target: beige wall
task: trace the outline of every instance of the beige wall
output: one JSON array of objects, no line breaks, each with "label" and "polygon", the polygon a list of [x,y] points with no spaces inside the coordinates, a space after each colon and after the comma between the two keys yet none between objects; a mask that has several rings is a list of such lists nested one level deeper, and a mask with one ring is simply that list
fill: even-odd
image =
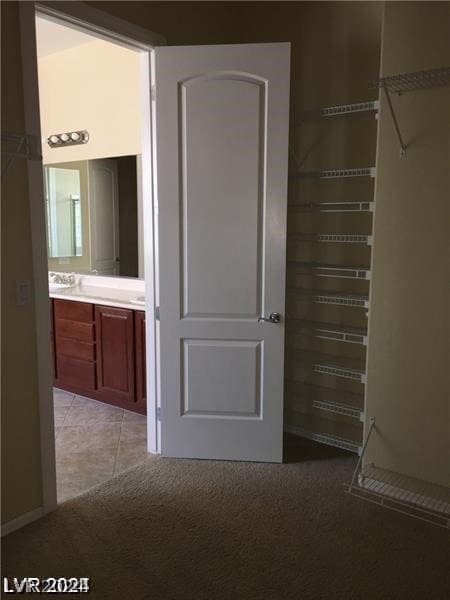
[{"label": "beige wall", "polygon": [[[37,392],[37,369],[34,306],[30,305],[17,306],[15,300],[15,284],[18,279],[33,280],[30,219],[29,212],[26,163],[22,160],[16,160],[2,179],[1,221],[2,225],[1,247],[2,265],[2,318],[1,389],[2,398],[1,427],[2,449],[1,465],[2,475],[2,523],[35,509],[41,505],[42,492],[41,487],[39,420]],[[2,130],[13,132],[24,132],[24,122],[20,60],[20,42],[18,34],[18,11],[16,3],[3,2],[1,6],[2,20],[2,62],[1,66],[2,88]]]},{"label": "beige wall", "polygon": [[139,53],[104,41],[98,40],[46,56],[39,60],[38,66],[42,137],[47,138],[52,134],[76,130],[88,130],[90,137],[88,144],[57,148],[50,148],[47,143],[43,145],[43,163],[48,164],[137,154],[141,152],[141,139],[140,131],[141,123],[140,58]]},{"label": "beige wall", "polygon": [[[405,160],[399,160],[399,145],[385,99],[382,99],[379,135],[372,292],[370,313],[369,362],[367,392],[367,416],[376,418],[376,429],[368,449],[367,461],[407,475],[449,486],[450,446],[450,426],[448,374],[449,370],[448,291],[449,271],[448,258],[449,243],[450,87],[416,92],[392,99],[404,139],[409,146]],[[388,2],[385,7],[382,71],[384,76],[450,65],[450,4],[445,2]]]}]

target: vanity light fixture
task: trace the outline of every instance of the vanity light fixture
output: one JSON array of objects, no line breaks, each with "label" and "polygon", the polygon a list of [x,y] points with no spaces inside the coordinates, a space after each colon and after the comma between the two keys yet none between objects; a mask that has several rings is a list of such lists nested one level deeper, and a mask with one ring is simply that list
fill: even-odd
[{"label": "vanity light fixture", "polygon": [[88,143],[89,138],[89,133],[85,130],[79,130],[81,131],[66,132],[58,134],[54,134],[50,135],[47,139],[47,143],[51,148],[65,146],[69,146]]}]

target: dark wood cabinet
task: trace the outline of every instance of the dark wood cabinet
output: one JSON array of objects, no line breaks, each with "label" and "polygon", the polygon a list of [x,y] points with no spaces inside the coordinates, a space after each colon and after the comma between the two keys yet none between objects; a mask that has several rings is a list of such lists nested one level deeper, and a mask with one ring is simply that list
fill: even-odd
[{"label": "dark wood cabinet", "polygon": [[145,311],[135,311],[135,347],[136,369],[136,409],[138,410],[146,408],[146,330]]},{"label": "dark wood cabinet", "polygon": [[60,388],[146,415],[145,312],[68,300],[53,299],[52,306],[53,339],[55,358],[55,385]]},{"label": "dark wood cabinet", "polygon": [[57,379],[56,356],[55,346],[54,325],[54,300],[50,298],[50,327],[51,349],[52,355],[53,377],[55,381]]},{"label": "dark wood cabinet", "polygon": [[54,341],[56,361],[56,370],[55,383],[57,387],[81,394],[96,391],[94,311],[92,304],[77,302],[67,300],[55,299],[53,303],[54,313],[53,321],[54,325]]},{"label": "dark wood cabinet", "polygon": [[134,337],[133,310],[103,306],[95,306],[95,319],[97,339],[97,376],[98,394],[106,401],[112,401],[126,407],[135,403]]}]

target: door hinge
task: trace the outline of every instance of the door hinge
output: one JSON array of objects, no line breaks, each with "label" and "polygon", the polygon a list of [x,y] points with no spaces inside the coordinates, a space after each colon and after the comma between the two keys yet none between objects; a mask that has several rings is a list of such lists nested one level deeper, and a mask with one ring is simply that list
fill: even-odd
[{"label": "door hinge", "polygon": [[161,420],[161,407],[157,407],[156,410],[156,418],[159,423]]},{"label": "door hinge", "polygon": [[161,307],[157,306],[155,308],[155,319],[156,321],[160,321],[160,308]]},{"label": "door hinge", "polygon": [[156,100],[156,85],[152,85],[150,91],[151,100],[154,101]]}]

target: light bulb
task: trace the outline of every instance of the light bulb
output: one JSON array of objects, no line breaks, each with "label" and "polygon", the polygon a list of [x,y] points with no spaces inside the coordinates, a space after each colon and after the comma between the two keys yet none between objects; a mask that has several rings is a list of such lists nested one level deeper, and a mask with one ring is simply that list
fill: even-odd
[{"label": "light bulb", "polygon": [[56,135],[52,135],[51,137],[50,135],[49,141],[53,144],[57,144],[60,140],[58,136]]},{"label": "light bulb", "polygon": [[77,141],[80,140],[80,134],[77,132],[72,132],[70,135],[70,136],[73,141]]},{"label": "light bulb", "polygon": [[60,135],[60,139],[64,142],[70,141],[68,140],[70,139],[68,134],[66,133],[64,133]]}]

